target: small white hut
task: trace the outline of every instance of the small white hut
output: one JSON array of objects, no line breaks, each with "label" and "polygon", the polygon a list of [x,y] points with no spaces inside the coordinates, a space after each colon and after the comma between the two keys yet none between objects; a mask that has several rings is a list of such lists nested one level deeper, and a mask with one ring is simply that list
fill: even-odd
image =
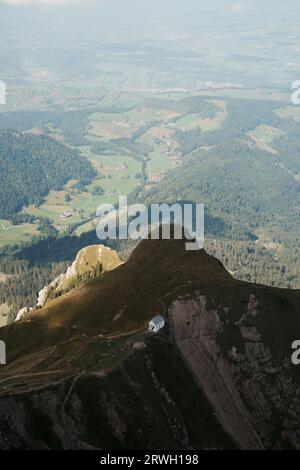
[{"label": "small white hut", "polygon": [[156,316],[149,322],[149,330],[155,332],[157,332],[162,329],[165,325],[165,319],[160,315]]}]

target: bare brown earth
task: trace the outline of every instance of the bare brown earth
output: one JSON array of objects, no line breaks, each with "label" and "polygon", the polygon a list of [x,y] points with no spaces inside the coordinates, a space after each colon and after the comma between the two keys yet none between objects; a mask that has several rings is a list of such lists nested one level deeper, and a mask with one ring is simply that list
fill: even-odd
[{"label": "bare brown earth", "polygon": [[[300,369],[291,364],[291,343],[300,337],[300,291],[274,289],[235,281],[219,262],[202,251],[187,252],[182,241],[156,241],[141,242],[127,263],[91,282],[49,303],[45,308],[35,311],[25,320],[0,330],[0,337],[7,342],[8,364],[0,369],[0,448],[176,448],[240,448],[247,449],[300,448]],[[167,326],[158,336],[147,333],[147,323],[157,312],[166,316]]]}]

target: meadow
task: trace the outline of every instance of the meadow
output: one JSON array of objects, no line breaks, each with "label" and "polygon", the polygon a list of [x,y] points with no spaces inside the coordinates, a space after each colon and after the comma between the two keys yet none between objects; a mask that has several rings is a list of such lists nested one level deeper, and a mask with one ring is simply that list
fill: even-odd
[{"label": "meadow", "polygon": [[14,225],[10,222],[6,220],[0,220],[0,248],[6,245],[13,245],[17,244],[21,242],[27,242],[31,240],[33,236],[38,234],[38,224],[24,224]]}]

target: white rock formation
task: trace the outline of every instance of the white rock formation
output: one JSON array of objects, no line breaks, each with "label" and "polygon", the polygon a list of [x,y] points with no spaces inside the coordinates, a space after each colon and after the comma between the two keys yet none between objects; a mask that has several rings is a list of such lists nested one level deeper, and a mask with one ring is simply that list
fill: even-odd
[{"label": "white rock formation", "polygon": [[[46,286],[39,292],[37,302],[37,308],[43,308],[49,299],[50,294],[54,293],[58,295],[71,288],[76,280],[87,274],[94,272],[98,268],[102,274],[106,272],[110,271],[123,264],[117,252],[109,248],[99,244],[86,247],[79,251],[75,260],[65,273],[60,275],[47,286]],[[25,307],[19,311],[15,321],[18,321],[31,311],[34,309]]]},{"label": "white rock formation", "polygon": [[32,306],[31,308],[26,307],[21,309],[20,309],[15,320],[16,322],[20,320],[23,316],[31,312],[33,310]]}]

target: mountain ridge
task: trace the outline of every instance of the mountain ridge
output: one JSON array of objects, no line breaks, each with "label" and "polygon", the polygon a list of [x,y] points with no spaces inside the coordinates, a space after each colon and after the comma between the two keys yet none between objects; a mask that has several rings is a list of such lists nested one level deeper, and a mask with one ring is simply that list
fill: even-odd
[{"label": "mountain ridge", "polygon": [[[158,449],[166,445],[172,448],[300,448],[300,399],[300,371],[291,363],[291,344],[300,334],[300,291],[276,289],[235,280],[218,261],[204,252],[186,252],[183,241],[146,240],[140,243],[126,263],[81,287],[51,302],[42,309],[32,313],[22,321],[0,330],[1,338],[7,343],[8,363],[0,372],[0,398],[7,407],[1,419],[10,420],[15,407],[20,406],[27,417],[19,421],[17,436],[32,444],[34,434],[31,428],[40,418],[47,422],[48,438],[34,443],[37,448],[91,448],[133,448],[140,445]],[[157,313],[163,314],[168,322],[166,328],[156,336],[148,332],[148,321]],[[193,412],[187,404],[193,395],[195,401],[205,399],[209,404],[206,415],[203,408],[191,419]],[[29,419],[22,404],[28,401],[44,415]],[[136,405],[145,421],[144,433],[148,438],[148,445],[137,431],[142,424],[134,412]],[[216,416],[209,441],[205,440],[203,434],[212,415]],[[91,407],[97,409],[95,417],[97,426],[90,421]],[[163,436],[157,429],[164,422],[169,423]],[[64,418],[58,412],[65,399]],[[151,429],[156,429],[157,438],[151,439]],[[77,436],[70,441],[66,436],[70,433]],[[174,385],[167,383],[169,372]],[[180,433],[175,424],[177,418],[180,422]],[[45,401],[47,395],[54,408]],[[168,411],[166,416],[162,410],[165,405]],[[176,362],[176,367],[169,369]]]}]

